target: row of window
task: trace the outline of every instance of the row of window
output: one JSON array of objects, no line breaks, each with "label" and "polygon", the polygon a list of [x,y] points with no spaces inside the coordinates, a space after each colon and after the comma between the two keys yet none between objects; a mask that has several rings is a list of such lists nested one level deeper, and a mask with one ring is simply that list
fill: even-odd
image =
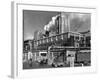
[{"label": "row of window", "polygon": [[[59,35],[58,35],[46,38],[35,41],[34,40],[34,44],[39,45],[51,42],[64,41],[68,40],[69,36],[70,35],[66,33],[64,33]],[[69,34],[71,35],[72,35],[72,36],[70,41],[74,42],[72,41],[75,40],[79,41],[80,40],[80,36],[78,34],[78,36],[74,34],[75,35]],[[72,40],[72,39],[73,39],[73,40]]]},{"label": "row of window", "polygon": [[58,35],[46,38],[35,41],[34,40],[34,44],[40,45],[41,44],[52,42],[56,41],[63,40],[67,39],[67,34],[60,34],[62,35]]}]

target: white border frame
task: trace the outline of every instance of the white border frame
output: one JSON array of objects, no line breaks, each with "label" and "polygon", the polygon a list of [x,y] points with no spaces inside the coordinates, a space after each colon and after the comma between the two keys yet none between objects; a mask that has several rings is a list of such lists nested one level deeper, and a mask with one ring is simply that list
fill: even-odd
[{"label": "white border frame", "polygon": [[22,11],[23,9],[28,10],[36,10],[49,11],[53,11],[70,12],[76,12],[87,13],[91,13],[91,39],[92,37],[91,44],[92,44],[95,42],[93,38],[93,36],[96,36],[92,33],[97,29],[94,29],[94,26],[96,26],[96,8],[92,8],[80,7],[62,6],[50,5],[44,5],[30,4],[24,3],[12,2],[12,22],[11,20],[12,24],[12,55],[11,53],[12,62],[10,63],[12,63],[11,67],[12,65],[11,72],[11,76],[15,78],[20,77],[20,78],[23,77],[38,77],[42,76],[46,75],[45,76],[49,75],[50,76],[56,75],[60,75],[64,74],[63,75],[71,73],[85,73],[96,72],[96,67],[97,63],[96,65],[97,59],[96,61],[95,47],[92,45],[91,48],[91,66],[89,67],[83,67],[63,68],[42,69],[37,69],[27,70],[23,70],[22,57],[23,48],[22,50],[23,40],[23,16]]}]

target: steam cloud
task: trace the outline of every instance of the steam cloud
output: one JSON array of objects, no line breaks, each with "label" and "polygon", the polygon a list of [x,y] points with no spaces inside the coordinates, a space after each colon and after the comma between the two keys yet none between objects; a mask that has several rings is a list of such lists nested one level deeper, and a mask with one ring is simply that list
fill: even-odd
[{"label": "steam cloud", "polygon": [[44,26],[44,30],[46,31],[50,31],[56,28],[55,24],[57,16],[53,16],[55,17],[52,17],[52,19],[48,24]]}]

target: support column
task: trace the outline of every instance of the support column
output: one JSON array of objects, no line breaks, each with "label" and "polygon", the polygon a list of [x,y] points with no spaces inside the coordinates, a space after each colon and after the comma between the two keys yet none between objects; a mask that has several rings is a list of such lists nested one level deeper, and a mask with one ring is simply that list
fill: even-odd
[{"label": "support column", "polygon": [[48,47],[48,56],[47,54],[48,61],[48,65],[51,65],[52,64],[50,56],[50,51],[51,47],[52,46]]}]

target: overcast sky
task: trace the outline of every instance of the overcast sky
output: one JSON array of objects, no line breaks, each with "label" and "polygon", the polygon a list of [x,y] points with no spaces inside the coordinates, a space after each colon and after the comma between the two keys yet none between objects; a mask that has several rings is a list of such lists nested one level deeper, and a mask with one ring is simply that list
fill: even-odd
[{"label": "overcast sky", "polygon": [[[58,12],[54,12],[48,11],[50,12],[44,11],[36,11],[28,10],[24,10],[23,13],[23,21],[24,19],[23,23],[24,27],[23,25],[24,29],[24,40],[28,39],[32,39],[34,35],[34,31],[39,30],[40,32],[40,29],[43,33],[44,29],[43,31],[45,25],[49,23],[50,20],[51,22],[52,17],[57,15],[58,14],[60,13]],[[80,32],[85,31],[90,29],[90,24],[91,26],[90,21],[91,21],[90,14],[76,13],[70,13],[70,16],[71,20],[70,18],[71,29],[72,31],[76,31]]]},{"label": "overcast sky", "polygon": [[24,40],[28,38],[32,38],[30,37],[34,36],[34,31],[37,30],[42,30],[43,31],[45,25],[49,23],[48,22],[52,19],[52,17],[57,15],[59,13],[57,12],[53,12],[49,11],[51,12],[43,11],[36,11],[24,10],[24,14],[23,12],[24,16]]}]

